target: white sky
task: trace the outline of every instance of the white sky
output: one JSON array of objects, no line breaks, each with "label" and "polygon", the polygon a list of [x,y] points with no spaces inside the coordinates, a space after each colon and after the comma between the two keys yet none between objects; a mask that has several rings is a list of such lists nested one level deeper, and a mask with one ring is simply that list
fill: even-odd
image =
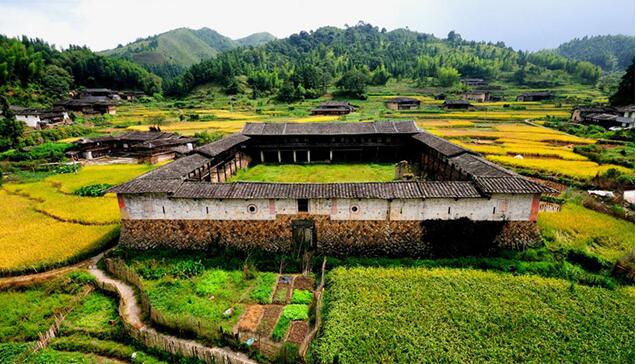
[{"label": "white sky", "polygon": [[634,0],[543,0],[521,1],[513,0],[385,0],[379,1],[337,0],[230,0],[153,0],[0,0],[0,34],[15,36],[25,34],[30,37],[39,37],[58,46],[66,47],[70,44],[86,45],[95,50],[109,49],[133,41],[137,38],[156,34],[180,27],[198,28],[208,27],[234,39],[265,30],[280,38],[303,30],[311,30],[327,25],[342,27],[346,24],[353,25],[361,20],[389,30],[402,27],[443,37],[451,30],[459,32],[465,40],[503,41],[516,49],[530,49],[552,48],[565,41],[586,35],[607,34],[634,34]]}]

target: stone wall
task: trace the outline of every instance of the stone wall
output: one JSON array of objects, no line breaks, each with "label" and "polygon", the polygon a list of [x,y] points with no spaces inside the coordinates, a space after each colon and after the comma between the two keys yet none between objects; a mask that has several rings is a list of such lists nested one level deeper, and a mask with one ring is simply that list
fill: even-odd
[{"label": "stone wall", "polygon": [[332,220],[327,216],[305,215],[282,215],[273,220],[256,221],[186,220],[122,220],[120,244],[125,247],[139,249],[166,248],[188,250],[205,250],[217,247],[245,250],[256,249],[274,253],[289,253],[293,251],[292,221],[300,219],[311,219],[315,225],[316,253],[333,256],[397,256],[428,257],[486,253],[496,246],[516,248],[524,248],[540,240],[535,223],[528,221],[506,222],[476,222],[466,219],[450,221],[439,220],[417,221],[354,221]]}]

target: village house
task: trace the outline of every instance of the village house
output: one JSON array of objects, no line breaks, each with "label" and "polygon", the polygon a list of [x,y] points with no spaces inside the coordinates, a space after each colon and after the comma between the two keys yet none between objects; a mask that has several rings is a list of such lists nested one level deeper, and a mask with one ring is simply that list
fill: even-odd
[{"label": "village house", "polygon": [[189,153],[193,150],[193,139],[170,133],[156,132],[130,132],[116,136],[111,135],[91,138],[83,138],[76,142],[74,149],[67,153],[72,157],[82,158],[88,161],[93,161],[97,159],[112,158],[126,158],[139,163],[157,163],[162,161],[171,160],[180,155],[185,155]]},{"label": "village house", "polygon": [[417,99],[409,97],[395,97],[385,101],[385,105],[388,109],[397,110],[415,110],[419,108],[421,101]]},{"label": "village house", "polygon": [[319,106],[311,110],[311,115],[343,115],[348,114],[356,110],[349,102],[331,101],[329,102],[324,102],[319,104]]},{"label": "village house", "polygon": [[66,111],[62,108],[43,109],[37,108],[26,108],[14,106],[11,106],[10,109],[15,116],[16,120],[24,122],[28,127],[36,129],[52,128],[63,125],[69,125],[73,122]]},{"label": "village house", "polygon": [[128,100],[128,101],[142,98],[145,96],[144,92],[140,91],[136,91],[125,90],[121,91],[117,91],[119,92],[117,93],[122,100]]},{"label": "village house", "polygon": [[84,114],[105,114],[116,115],[116,104],[114,100],[105,96],[83,96],[83,97],[56,102],[54,105],[58,107],[62,107],[67,110],[76,112],[80,112]]},{"label": "village house", "polygon": [[119,100],[120,96],[118,92],[110,89],[104,88],[87,88],[80,91],[78,98],[91,97],[103,97],[108,98],[114,100]]},{"label": "village house", "polygon": [[[197,148],[192,154],[111,189],[117,194],[122,218],[120,245],[138,249],[166,248],[187,249],[208,249],[213,246],[237,249],[260,249],[273,252],[290,252],[301,237],[305,248],[329,255],[390,255],[429,256],[438,249],[452,246],[454,239],[471,242],[469,249],[483,249],[482,240],[498,246],[509,244],[529,244],[539,237],[535,224],[541,193],[554,191],[494,164],[467,150],[422,130],[412,121],[378,121],[349,123],[247,123],[242,131],[219,141]],[[409,181],[353,183],[302,183],[226,182],[227,178],[241,169],[260,163],[306,163],[348,161],[363,162],[406,161],[415,176]]]},{"label": "village house", "polygon": [[465,100],[445,100],[442,106],[445,109],[468,109],[473,108],[473,106],[469,101]]},{"label": "village house", "polygon": [[491,92],[487,90],[473,90],[475,91],[470,91],[463,94],[462,97],[463,100],[479,102],[483,102],[490,101],[491,96]]},{"label": "village house", "polygon": [[479,86],[484,86],[488,83],[483,79],[479,78],[461,78],[460,81],[463,85],[472,87]]},{"label": "village house", "polygon": [[613,130],[630,129],[634,128],[634,106],[631,105],[621,107],[601,106],[575,108],[572,113],[571,121],[577,123],[597,125]]},{"label": "village house", "polygon": [[517,101],[539,101],[550,100],[554,98],[554,95],[550,92],[531,92],[527,93],[523,93],[517,97]]}]

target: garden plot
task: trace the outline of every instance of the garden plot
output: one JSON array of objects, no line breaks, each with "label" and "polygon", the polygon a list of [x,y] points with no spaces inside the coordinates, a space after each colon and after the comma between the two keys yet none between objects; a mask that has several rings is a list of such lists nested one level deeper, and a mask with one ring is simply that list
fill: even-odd
[{"label": "garden plot", "polygon": [[220,257],[195,258],[188,255],[172,256],[149,252],[146,254],[134,254],[125,260],[126,266],[140,277],[141,295],[146,298],[152,309],[154,322],[165,327],[182,330],[210,343],[220,343],[223,335],[239,336],[240,341],[259,350],[268,356],[275,358],[285,342],[297,343],[308,331],[308,325],[295,324],[296,320],[308,322],[310,307],[313,300],[314,278],[294,274],[280,275],[269,272],[248,271],[231,268],[244,265],[239,261],[228,261]]},{"label": "garden plot", "polygon": [[234,329],[234,333],[239,335],[240,340],[268,354],[277,353],[285,342],[298,345],[303,341],[309,330],[309,325],[308,321],[310,309],[313,299],[314,278],[298,275],[282,275],[277,277],[275,288],[273,292],[271,304],[256,304],[248,306]]}]

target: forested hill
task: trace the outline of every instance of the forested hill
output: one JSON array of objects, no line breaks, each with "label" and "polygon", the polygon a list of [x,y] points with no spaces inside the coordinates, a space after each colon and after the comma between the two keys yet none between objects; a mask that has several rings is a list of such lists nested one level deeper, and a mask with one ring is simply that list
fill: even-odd
[{"label": "forested hill", "polygon": [[119,46],[115,49],[99,52],[103,55],[117,56],[131,60],[146,67],[153,72],[165,78],[170,78],[180,74],[188,67],[203,60],[211,58],[221,52],[241,46],[256,46],[264,44],[276,38],[268,33],[258,33],[236,40],[231,39],[209,28],[203,28],[196,30],[185,28],[179,28],[173,30],[133,42],[123,46]]},{"label": "forested hill", "polygon": [[73,46],[66,50],[59,51],[41,39],[30,39],[24,36],[20,39],[10,38],[0,35],[0,95],[7,97],[10,103],[24,106],[36,104],[46,105],[61,98],[68,97],[69,90],[81,87],[106,87],[116,89],[142,90],[147,94],[151,95],[162,90],[161,78],[149,72],[141,66],[131,61],[97,55],[88,48]]},{"label": "forested hill", "polygon": [[513,50],[502,43],[464,41],[458,33],[451,32],[443,39],[405,29],[387,31],[362,22],[355,26],[346,28],[324,27],[312,32],[301,32],[284,39],[273,41],[259,47],[230,49],[214,58],[194,65],[179,79],[169,83],[165,90],[175,94],[186,93],[197,85],[210,82],[223,84],[229,92],[239,91],[245,82],[257,93],[277,92],[281,90],[310,97],[323,93],[327,87],[346,76],[344,83],[356,83],[382,84],[388,77],[412,79],[423,85],[449,86],[457,83],[459,77],[471,77],[507,81],[522,85],[547,87],[576,82],[594,84],[602,74],[600,68],[589,63],[571,60],[554,52],[527,53]]},{"label": "forested hill", "polygon": [[623,71],[631,64],[634,57],[634,36],[618,35],[605,35],[601,36],[584,37],[580,39],[575,39],[561,45],[556,49],[560,55],[573,59],[583,61],[588,61],[602,68],[607,71]]}]

